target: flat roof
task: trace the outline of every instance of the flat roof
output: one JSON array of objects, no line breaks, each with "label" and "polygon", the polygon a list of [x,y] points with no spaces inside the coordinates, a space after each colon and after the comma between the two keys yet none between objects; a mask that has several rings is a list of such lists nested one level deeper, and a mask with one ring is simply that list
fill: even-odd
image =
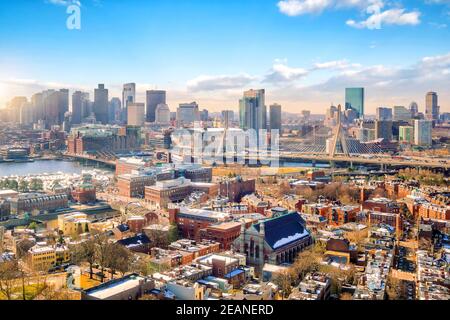
[{"label": "flat roof", "polygon": [[132,275],[132,276],[116,280],[110,281],[111,283],[108,282],[101,285],[88,290],[86,293],[90,296],[100,299],[106,299],[115,295],[119,293],[130,289],[138,286],[140,281],[145,279],[140,276]]}]

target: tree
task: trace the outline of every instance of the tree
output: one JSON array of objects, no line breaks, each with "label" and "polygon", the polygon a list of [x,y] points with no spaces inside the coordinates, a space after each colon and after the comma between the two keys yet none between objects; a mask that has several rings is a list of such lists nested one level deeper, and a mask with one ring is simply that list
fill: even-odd
[{"label": "tree", "polygon": [[109,257],[111,253],[111,246],[106,235],[106,234],[101,233],[94,236],[95,250],[95,261],[100,265],[101,273],[101,282],[103,282],[105,277],[104,272],[104,271],[107,266],[109,262]]},{"label": "tree", "polygon": [[28,182],[24,179],[22,179],[18,184],[18,190],[21,192],[25,192],[29,191],[29,186]]},{"label": "tree", "polygon": [[283,272],[282,272],[276,275],[273,281],[279,288],[281,290],[282,294],[282,298],[288,298],[292,291],[292,285],[294,281],[295,276],[292,272],[291,270]]},{"label": "tree", "polygon": [[43,189],[43,181],[40,179],[34,178],[30,180],[29,189],[33,191],[38,191]]},{"label": "tree", "polygon": [[106,267],[110,268],[111,272],[111,281],[116,271],[120,272],[122,276],[130,270],[131,264],[131,260],[132,256],[131,252],[120,244],[114,243],[116,244],[110,244],[108,249],[109,255],[108,260],[106,264]]},{"label": "tree", "polygon": [[401,282],[399,279],[395,278],[391,275],[389,275],[387,279],[386,288],[387,299],[390,300],[400,300],[402,295],[401,286]]},{"label": "tree", "polygon": [[5,299],[9,300],[13,300],[14,296],[14,290],[16,286],[16,280],[19,276],[18,270],[19,266],[18,260],[14,259],[9,261],[6,261],[0,264],[0,292],[4,297]]}]

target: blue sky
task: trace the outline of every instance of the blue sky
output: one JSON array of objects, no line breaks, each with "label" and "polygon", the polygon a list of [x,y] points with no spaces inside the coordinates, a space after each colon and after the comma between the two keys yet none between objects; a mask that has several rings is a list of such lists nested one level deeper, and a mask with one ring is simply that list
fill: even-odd
[{"label": "blue sky", "polygon": [[[196,100],[200,105],[213,111],[236,107],[243,89],[266,87],[268,103],[280,102],[286,111],[298,112],[304,108],[322,113],[330,103],[343,103],[345,86],[366,86],[368,111],[373,113],[377,106],[407,105],[415,99],[423,110],[425,93],[430,90],[438,91],[442,111],[450,111],[450,0],[406,0],[396,1],[374,0],[99,0],[19,0],[0,2],[0,107],[15,95],[28,95],[48,87],[90,90],[98,83],[105,83],[113,96],[120,96],[120,88],[123,83],[136,81],[141,101],[146,89],[158,88],[167,90],[170,107],[173,111],[178,103]],[[66,7],[73,4],[81,6],[81,30],[68,30]]]}]

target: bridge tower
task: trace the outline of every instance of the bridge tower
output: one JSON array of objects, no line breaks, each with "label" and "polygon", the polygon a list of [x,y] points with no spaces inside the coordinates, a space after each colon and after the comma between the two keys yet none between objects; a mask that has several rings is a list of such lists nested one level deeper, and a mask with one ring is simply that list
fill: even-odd
[{"label": "bridge tower", "polygon": [[340,142],[343,154],[348,157],[350,156],[349,153],[346,137],[345,131],[342,125],[341,118],[341,109],[342,109],[341,105],[338,105],[337,122],[330,150],[329,149],[329,154],[332,158],[333,157],[338,153],[337,150],[338,142]]}]

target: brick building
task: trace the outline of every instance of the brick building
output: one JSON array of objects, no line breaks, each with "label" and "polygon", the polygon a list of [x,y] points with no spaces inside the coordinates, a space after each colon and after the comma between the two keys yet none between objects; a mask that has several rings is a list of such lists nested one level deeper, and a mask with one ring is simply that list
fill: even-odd
[{"label": "brick building", "polygon": [[228,198],[230,202],[240,202],[241,198],[246,195],[254,193],[256,189],[256,179],[243,180],[240,176],[232,179],[226,179],[222,180],[219,184],[219,195]]},{"label": "brick building", "polygon": [[184,238],[200,240],[201,238],[200,230],[208,227],[214,225],[231,220],[230,219],[230,215],[226,213],[214,211],[197,209],[191,209],[182,207],[184,208],[175,208],[169,209],[169,219],[170,223],[176,223],[180,234]]},{"label": "brick building", "polygon": [[31,214],[34,210],[43,211],[54,211],[54,210],[68,207],[68,198],[67,194],[50,194],[30,193],[25,194],[21,194],[16,198],[11,199],[11,213],[15,214],[19,214],[27,212]]},{"label": "brick building", "polygon": [[240,234],[241,228],[241,223],[237,222],[226,222],[216,225],[212,225],[200,230],[200,238],[215,241],[221,244],[220,245],[222,250],[230,250],[234,240],[238,238]]}]

